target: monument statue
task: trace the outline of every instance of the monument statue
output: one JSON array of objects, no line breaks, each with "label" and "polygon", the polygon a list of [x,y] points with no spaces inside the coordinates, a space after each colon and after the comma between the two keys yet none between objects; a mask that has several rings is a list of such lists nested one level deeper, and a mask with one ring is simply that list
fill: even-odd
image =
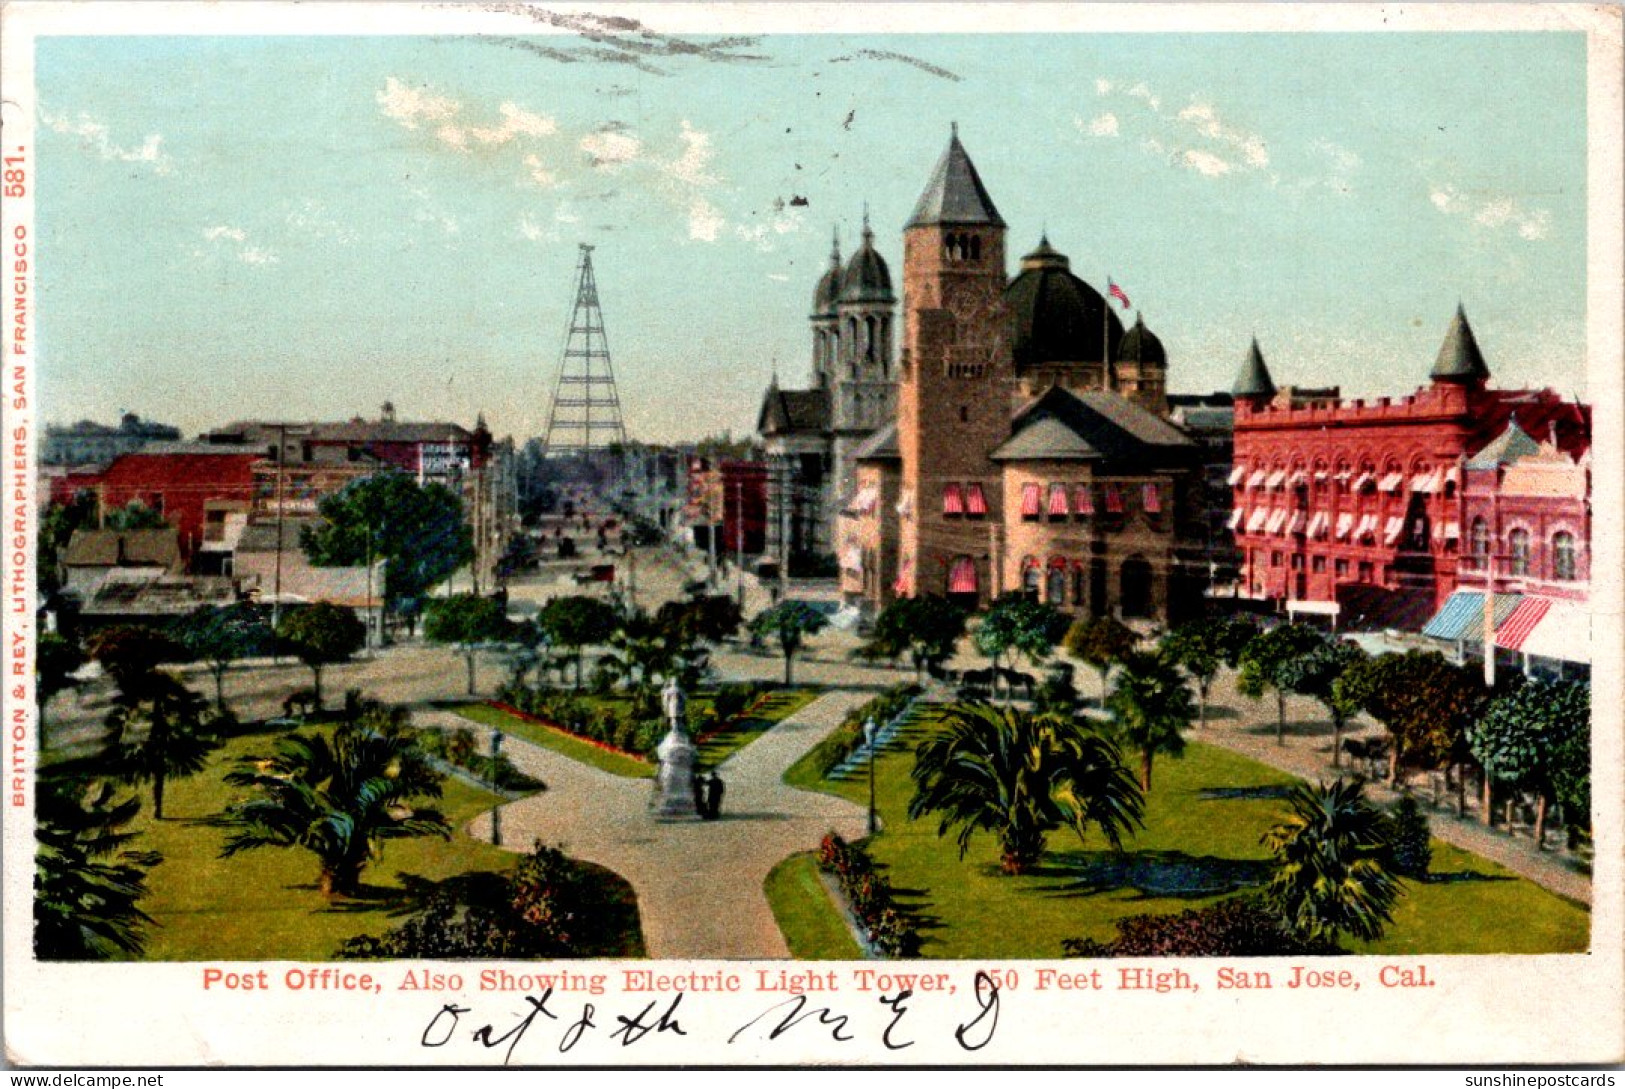
[{"label": "monument statue", "polygon": [[697,750],[686,731],[686,696],[673,678],[662,690],[662,706],[669,724],[669,731],[657,748],[658,770],[655,789],[655,808],[657,816],[667,818],[696,818],[699,811],[695,786],[697,779]]}]

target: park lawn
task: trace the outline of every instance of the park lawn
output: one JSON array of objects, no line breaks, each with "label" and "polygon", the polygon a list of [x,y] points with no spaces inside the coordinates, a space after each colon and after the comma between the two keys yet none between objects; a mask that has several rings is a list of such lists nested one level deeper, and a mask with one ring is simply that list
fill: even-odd
[{"label": "park lawn", "polygon": [[652,778],[656,770],[651,763],[602,747],[562,730],[523,718],[483,703],[469,703],[452,706],[455,713],[476,722],[499,729],[504,733],[556,752],[579,762],[618,776],[629,778]]},{"label": "park lawn", "polygon": [[862,960],[862,952],[820,877],[814,852],[803,852],[791,856],[774,867],[764,882],[764,891],[793,958],[801,960]]},{"label": "park lawn", "polygon": [[699,744],[699,764],[702,769],[709,769],[719,765],[776,725],[805,708],[822,694],[812,687],[770,691],[761,696],[749,714],[736,717],[728,728],[708,737]]},{"label": "park lawn", "polygon": [[[903,729],[876,764],[876,793],[883,830],[865,844],[893,882],[901,903],[920,919],[926,958],[1052,958],[1062,955],[1061,941],[1068,937],[1115,938],[1117,920],[1135,914],[1181,912],[1267,881],[1269,855],[1259,840],[1284,814],[1282,796],[1294,777],[1225,750],[1192,740],[1182,760],[1158,759],[1143,829],[1125,841],[1123,854],[1115,854],[1096,830],[1082,844],[1071,831],[1054,831],[1047,840],[1048,851],[1035,870],[1016,878],[999,872],[996,840],[979,832],[962,861],[952,834],[939,838],[935,816],[911,822],[905,813],[912,791],[913,748],[944,712],[932,707]],[[1480,858],[1438,844],[1434,868],[1446,874],[1468,872],[1491,877],[1408,884],[1389,934],[1362,952],[1483,953],[1576,951],[1586,949],[1590,915],[1583,909]],[[798,764],[784,778],[793,785],[826,790],[865,805],[869,783],[862,769],[841,781],[809,782],[810,768]]]},{"label": "park lawn", "polygon": [[[164,821],[150,819],[150,790],[143,790],[143,810],[132,828],[143,833],[135,847],[160,852],[165,860],[150,872],[148,896],[141,903],[156,925],[148,929],[146,960],[326,960],[347,937],[382,933],[402,920],[389,912],[400,886],[399,872],[434,881],[466,872],[508,870],[517,856],[469,837],[463,829],[500,799],[458,777],[446,776],[442,798],[425,802],[439,809],[452,827],[452,836],[390,841],[363,876],[363,898],[327,903],[316,889],[318,869],[314,856],[300,849],[262,848],[227,859],[218,857],[226,832],[202,820],[222,810],[240,791],[222,781],[237,756],[269,751],[274,733],[234,738],[216,755],[204,773],[167,784]],[[630,935],[617,936],[616,948],[636,949],[624,955],[642,955],[633,892],[623,880],[606,870],[599,872],[606,899],[630,903]]]}]

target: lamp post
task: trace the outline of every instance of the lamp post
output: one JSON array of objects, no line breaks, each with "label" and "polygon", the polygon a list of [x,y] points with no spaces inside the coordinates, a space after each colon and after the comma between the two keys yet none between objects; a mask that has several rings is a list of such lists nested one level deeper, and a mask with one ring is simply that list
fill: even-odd
[{"label": "lamp post", "polygon": [[[492,808],[492,846],[502,846],[502,840],[500,818],[501,804]],[[500,730],[495,730],[491,736],[491,754],[494,766],[496,760],[499,755],[504,736]],[[493,778],[496,773],[493,765]]]},{"label": "lamp post", "polygon": [[877,730],[873,717],[865,720],[863,730],[868,752],[869,784],[869,794],[867,824],[868,834],[873,835],[877,830],[875,790],[875,745]]}]

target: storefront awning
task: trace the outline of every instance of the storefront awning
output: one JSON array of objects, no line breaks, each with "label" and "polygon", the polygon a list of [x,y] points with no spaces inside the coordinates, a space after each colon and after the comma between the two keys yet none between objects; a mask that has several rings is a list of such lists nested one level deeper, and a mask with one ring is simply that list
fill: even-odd
[{"label": "storefront awning", "polygon": [[[1422,635],[1451,642],[1461,640],[1482,642],[1484,618],[1484,600],[1482,591],[1456,591],[1422,629]],[[1496,594],[1493,608],[1492,627],[1498,629],[1514,611],[1523,597],[1517,594]]]},{"label": "storefront awning", "polygon": [[1499,626],[1494,636],[1495,645],[1511,650],[1519,650],[1552,605],[1551,599],[1530,596],[1523,599],[1504,623]]},{"label": "storefront awning", "polygon": [[1591,616],[1589,610],[1583,605],[1554,601],[1523,642],[1519,649],[1530,656],[1588,664],[1592,661],[1591,646]]}]

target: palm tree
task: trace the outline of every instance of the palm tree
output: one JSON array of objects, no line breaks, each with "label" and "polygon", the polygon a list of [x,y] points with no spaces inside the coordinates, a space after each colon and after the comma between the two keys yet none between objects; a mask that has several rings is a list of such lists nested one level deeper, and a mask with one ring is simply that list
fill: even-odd
[{"label": "palm tree", "polygon": [[103,754],[113,777],[134,784],[152,782],[155,819],[162,820],[165,787],[168,779],[190,776],[202,771],[221,742],[208,731],[204,721],[206,701],[168,673],[154,671],[142,684],[121,689],[107,718],[108,734]]},{"label": "palm tree", "polygon": [[962,860],[976,831],[994,832],[1000,842],[1002,870],[1013,875],[1025,872],[1042,855],[1046,832],[1066,825],[1082,838],[1092,824],[1119,850],[1123,835],[1141,824],[1142,796],[1113,743],[1065,714],[1034,713],[977,702],[950,710],[946,729],[920,744],[913,773],[917,791],[908,808],[911,820],[930,812],[940,814],[939,837],[955,826]]},{"label": "palm tree", "polygon": [[1154,756],[1159,752],[1174,757],[1182,756],[1185,744],[1182,731],[1188,729],[1196,713],[1193,699],[1181,672],[1168,655],[1162,652],[1131,651],[1120,657],[1112,691],[1106,700],[1106,708],[1112,712],[1119,741],[1141,753],[1140,788],[1148,794],[1151,789]]},{"label": "palm tree", "polygon": [[263,847],[299,847],[316,854],[320,867],[319,886],[324,897],[356,894],[363,868],[378,854],[383,840],[431,835],[449,837],[450,828],[438,810],[413,808],[413,800],[441,795],[441,775],[432,768],[401,710],[373,709],[352,724],[337,726],[331,737],[295,732],[278,739],[272,755],[242,757],[238,769],[227,774],[226,783],[254,790],[254,795],[227,808],[221,822],[231,829],[222,856]]},{"label": "palm tree", "polygon": [[1262,842],[1275,854],[1276,868],[1265,895],[1288,928],[1303,938],[1333,941],[1341,932],[1366,941],[1375,940],[1392,920],[1391,911],[1402,891],[1392,863],[1392,831],[1390,819],[1363,797],[1363,784],[1358,780],[1338,780],[1330,786],[1299,784],[1289,796],[1290,816],[1263,835]]},{"label": "palm tree", "polygon": [[41,780],[39,798],[34,908],[34,950],[40,960],[102,960],[122,954],[139,955],[145,948],[144,927],[153,921],[136,905],[146,893],[146,871],[163,860],[159,854],[128,849],[137,834],[122,830],[137,814],[140,804],[134,796],[115,801],[110,783],[87,785],[81,781]]}]

